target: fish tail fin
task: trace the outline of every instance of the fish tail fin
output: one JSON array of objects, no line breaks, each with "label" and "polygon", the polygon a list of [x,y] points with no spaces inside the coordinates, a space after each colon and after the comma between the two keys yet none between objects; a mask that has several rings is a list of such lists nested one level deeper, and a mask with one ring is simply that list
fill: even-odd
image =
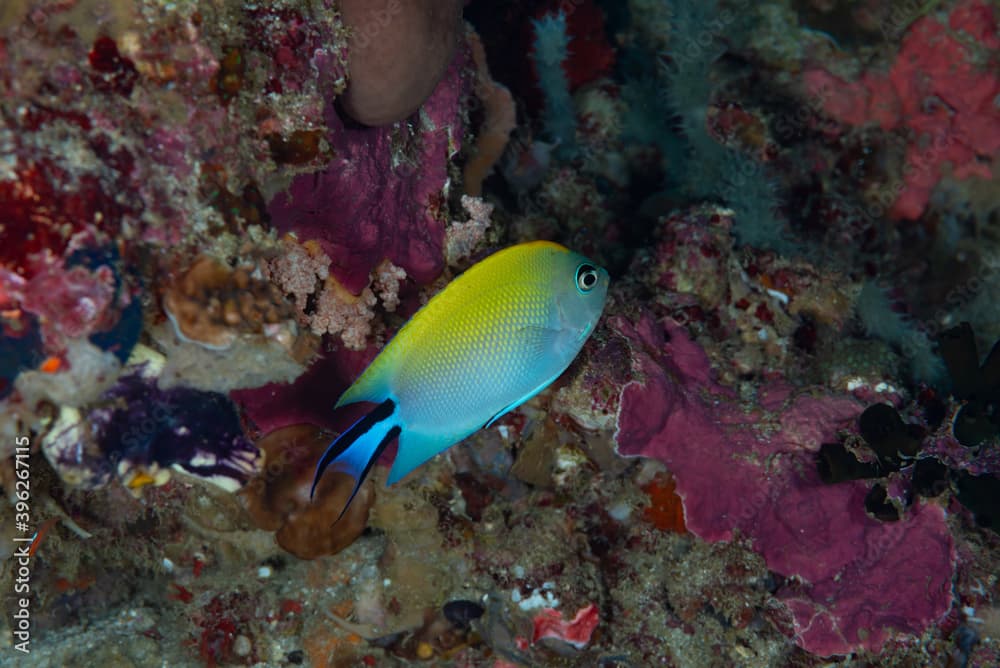
[{"label": "fish tail fin", "polygon": [[310,500],[314,496],[317,486],[325,471],[329,468],[352,476],[355,480],[355,485],[348,500],[337,519],[338,521],[344,515],[371,469],[391,440],[400,433],[400,426],[392,419],[396,412],[396,403],[391,399],[387,399],[356,422],[331,443],[318,462],[310,495]]}]

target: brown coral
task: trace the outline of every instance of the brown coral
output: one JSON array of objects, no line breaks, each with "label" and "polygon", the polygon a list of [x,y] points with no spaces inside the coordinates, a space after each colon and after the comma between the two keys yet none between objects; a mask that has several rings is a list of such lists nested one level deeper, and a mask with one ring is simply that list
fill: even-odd
[{"label": "brown coral", "polygon": [[389,124],[402,119],[414,112],[431,93],[451,62],[460,33],[463,2],[459,0],[341,0],[340,9],[344,24],[350,29],[348,65],[350,73],[348,87],[340,100],[343,110],[359,123],[375,126]]},{"label": "brown coral", "polygon": [[266,462],[264,472],[249,482],[242,492],[246,505],[256,524],[263,529],[276,532],[276,540],[283,549],[302,559],[311,559],[339,552],[355,541],[367,524],[369,512],[375,496],[371,482],[364,483],[341,520],[336,520],[353,490],[354,480],[350,476],[336,472],[327,472],[319,482],[314,498],[310,502],[310,492],[316,463],[333,438],[332,434],[310,424],[299,424],[281,428],[271,432],[258,441],[257,447],[265,452]]},{"label": "brown coral", "polygon": [[299,335],[294,320],[294,309],[284,298],[279,289],[269,282],[252,277],[250,269],[243,267],[232,269],[209,256],[201,256],[176,280],[163,293],[163,307],[181,338],[215,350],[228,349],[240,334],[262,334],[284,346],[297,360],[308,358],[312,349],[311,342]]}]

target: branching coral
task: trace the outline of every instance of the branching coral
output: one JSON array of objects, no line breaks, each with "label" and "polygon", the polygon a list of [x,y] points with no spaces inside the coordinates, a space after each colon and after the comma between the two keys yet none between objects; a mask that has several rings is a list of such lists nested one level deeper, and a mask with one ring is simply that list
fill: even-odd
[{"label": "branching coral", "polygon": [[300,245],[290,236],[282,240],[280,254],[266,265],[265,270],[273,282],[285,293],[294,297],[296,308],[301,317],[305,313],[310,297],[317,291],[317,281],[325,281],[329,274],[328,270],[330,261],[316,241],[308,241]]},{"label": "branching coral", "polygon": [[387,259],[375,269],[374,276],[374,287],[386,311],[393,312],[399,306],[399,290],[401,282],[406,279],[406,272],[401,268],[394,265]]},{"label": "branching coral", "polygon": [[266,269],[272,281],[295,299],[298,321],[317,335],[339,335],[348,349],[359,350],[364,348],[371,331],[371,324],[375,316],[374,310],[379,298],[386,311],[394,311],[399,303],[399,287],[407,276],[406,271],[386,259],[373,269],[369,285],[364,287],[358,295],[352,294],[329,272],[330,261],[318,243],[310,240],[300,245],[289,236],[282,243],[283,253],[269,263]]},{"label": "branching coral", "polygon": [[469,215],[469,221],[453,221],[446,230],[445,245],[445,253],[448,266],[453,266],[470,256],[476,246],[483,240],[486,230],[490,226],[493,209],[493,205],[480,198],[464,195],[461,200],[463,208]]},{"label": "branching coral", "polygon": [[339,334],[347,347],[355,350],[364,348],[368,336],[371,332],[371,322],[374,317],[374,307],[377,301],[375,295],[369,287],[365,287],[359,295],[353,295],[332,277],[328,277],[317,299],[315,313],[309,318],[312,331],[318,334]]}]

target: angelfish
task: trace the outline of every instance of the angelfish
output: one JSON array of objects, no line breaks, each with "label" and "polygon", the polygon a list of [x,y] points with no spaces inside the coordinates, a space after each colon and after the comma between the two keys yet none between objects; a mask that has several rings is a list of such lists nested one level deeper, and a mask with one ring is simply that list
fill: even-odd
[{"label": "angelfish", "polygon": [[349,474],[356,482],[342,515],[386,446],[398,436],[398,449],[386,483],[392,485],[426,461],[530,399],[556,380],[578,354],[601,315],[609,286],[609,273],[588,259],[552,242],[537,241],[506,248],[474,265],[439,292],[405,324],[337,402],[335,408],[359,402],[373,402],[375,407],[332,442],[317,464],[311,495],[327,468]]}]

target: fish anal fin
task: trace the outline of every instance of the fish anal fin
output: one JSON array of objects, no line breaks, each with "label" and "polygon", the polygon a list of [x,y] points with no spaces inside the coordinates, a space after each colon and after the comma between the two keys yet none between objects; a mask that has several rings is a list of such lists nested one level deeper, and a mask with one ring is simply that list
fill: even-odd
[{"label": "fish anal fin", "polygon": [[457,436],[450,434],[441,435],[435,434],[425,434],[404,430],[399,434],[399,445],[396,456],[389,474],[386,484],[391,485],[396,483],[416,468],[436,455],[462,439],[466,434]]}]

